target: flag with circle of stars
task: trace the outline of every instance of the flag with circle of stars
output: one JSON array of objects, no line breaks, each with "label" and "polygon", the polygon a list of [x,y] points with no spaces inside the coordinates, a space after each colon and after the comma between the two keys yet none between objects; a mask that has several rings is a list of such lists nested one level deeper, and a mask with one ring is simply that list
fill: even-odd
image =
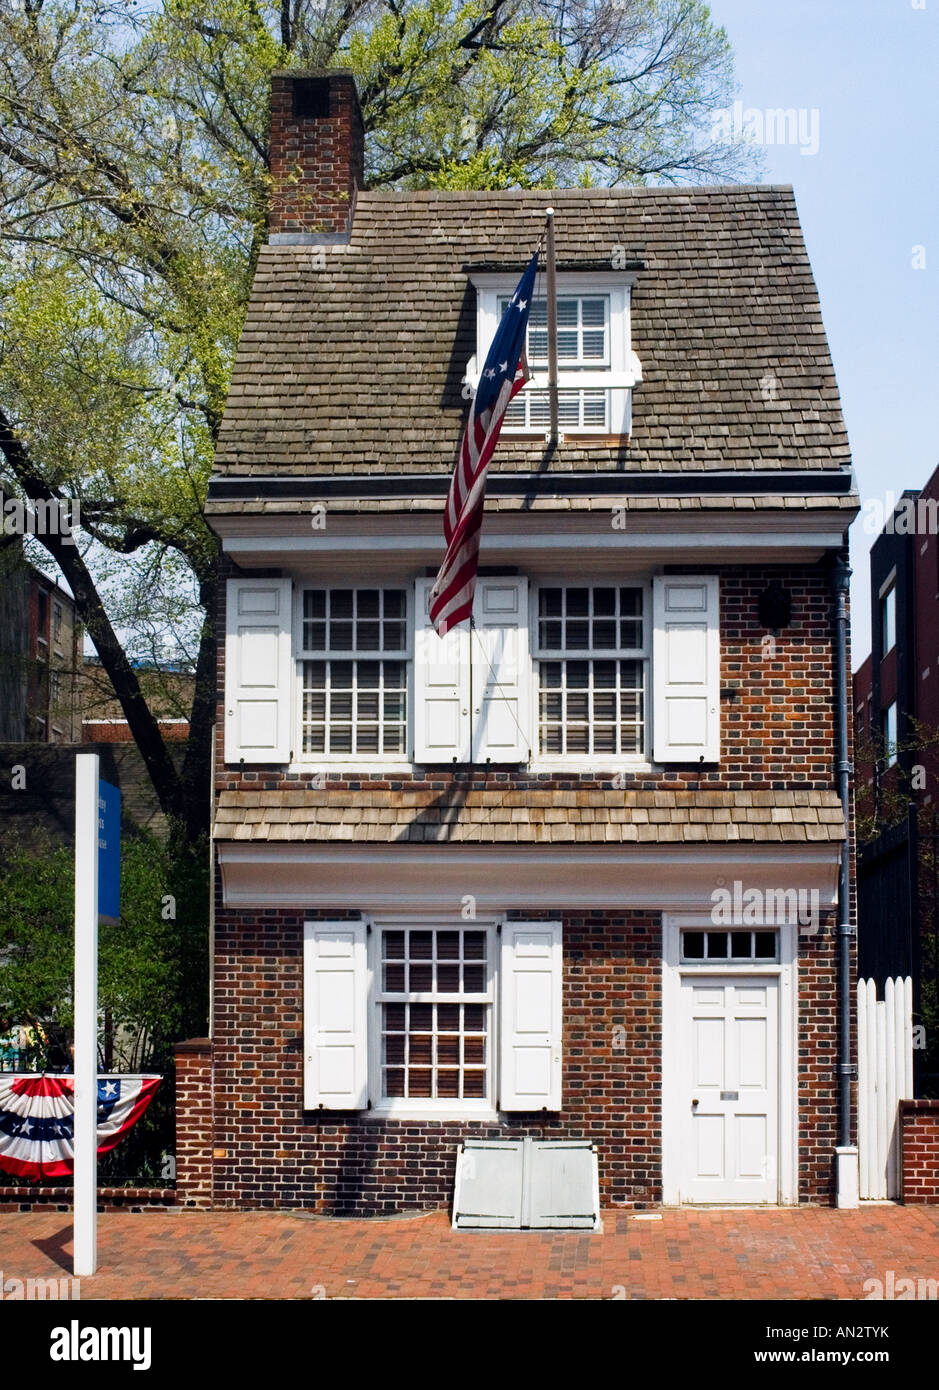
[{"label": "flag with circle of stars", "polygon": [[444,512],[444,537],[447,549],[430,595],[430,617],[437,634],[442,637],[452,628],[472,615],[487,471],[509,403],[530,378],[525,350],[526,334],[539,257],[537,250],[530,260],[503,315],[487,355],[470,409]]},{"label": "flag with circle of stars", "polygon": [[[0,1073],[0,1169],[30,1180],[70,1175],[73,1170],[74,1099],[74,1077],[70,1075]],[[155,1075],[113,1075],[98,1076],[97,1134],[99,1155],[113,1148],[141,1116],[149,1104],[161,1079]]]}]

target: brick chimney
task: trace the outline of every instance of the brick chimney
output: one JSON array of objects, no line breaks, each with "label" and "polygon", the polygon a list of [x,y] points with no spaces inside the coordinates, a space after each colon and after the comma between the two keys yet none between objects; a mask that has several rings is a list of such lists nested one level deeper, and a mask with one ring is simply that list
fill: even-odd
[{"label": "brick chimney", "polygon": [[324,72],[275,72],[272,79],[270,138],[270,169],[273,187],[268,231],[270,242],[316,242],[347,241],[350,235],[356,190],[364,183],[364,131],[354,76],[344,69]]}]

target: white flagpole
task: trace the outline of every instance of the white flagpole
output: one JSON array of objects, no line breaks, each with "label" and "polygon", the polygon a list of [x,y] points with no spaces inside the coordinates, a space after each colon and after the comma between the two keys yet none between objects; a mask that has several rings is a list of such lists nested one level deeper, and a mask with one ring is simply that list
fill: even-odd
[{"label": "white flagpole", "polygon": [[75,955],[74,978],[74,1113],[73,1273],[77,1277],[94,1275],[97,1263],[97,1016],[98,912],[98,812],[99,754],[76,754],[75,813]]},{"label": "white flagpole", "polygon": [[548,360],[548,384],[550,423],[549,444],[556,445],[559,439],[558,380],[557,301],[555,234],[554,225],[554,208],[549,206],[546,210],[547,227],[546,244],[546,265]]}]

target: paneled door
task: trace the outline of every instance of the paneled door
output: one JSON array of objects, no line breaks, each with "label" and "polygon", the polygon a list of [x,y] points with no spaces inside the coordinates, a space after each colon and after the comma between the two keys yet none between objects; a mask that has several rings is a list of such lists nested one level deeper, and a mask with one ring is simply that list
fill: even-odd
[{"label": "paneled door", "polygon": [[681,1100],[683,1111],[680,1201],[690,1203],[776,1203],[778,1197],[778,978],[766,975],[752,977],[685,974],[681,986],[682,1075]]}]

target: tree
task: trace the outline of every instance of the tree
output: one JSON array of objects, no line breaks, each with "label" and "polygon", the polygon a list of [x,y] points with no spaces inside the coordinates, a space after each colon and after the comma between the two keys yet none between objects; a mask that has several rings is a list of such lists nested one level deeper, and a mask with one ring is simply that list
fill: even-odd
[{"label": "tree", "polygon": [[[205,970],[204,896],[205,890],[205,855],[190,858],[188,875],[181,875],[178,858],[151,836],[138,833],[123,840],[121,872],[121,917],[119,923],[102,923],[99,930],[99,1009],[108,1022],[99,1037],[99,1066],[133,1071],[166,1066],[175,1037],[205,1025],[201,983]],[[74,885],[72,848],[42,837],[18,844],[5,839],[0,895],[0,1034],[19,1024],[33,1028],[36,1038],[34,1064],[54,1070],[68,1063],[73,1024],[72,1002]]]},{"label": "tree", "polygon": [[[207,829],[210,736],[215,704],[213,612],[220,557],[202,510],[231,367],[269,202],[267,113],[270,73],[280,67],[351,65],[359,81],[366,132],[370,186],[466,188],[733,178],[755,167],[751,148],[714,141],[710,117],[732,94],[728,39],[699,0],[285,0],[169,0],[139,9],[128,0],[4,0],[0,12],[0,235],[11,254],[0,276],[0,448],[9,487],[36,504],[67,498],[80,504],[81,537],[43,536],[40,543],[66,579],[149,772],[160,804],[184,842]],[[181,769],[170,758],[132,660],[168,625],[174,625],[196,675],[189,742]]]},{"label": "tree", "polygon": [[[158,1071],[164,1079],[144,1118],[114,1152],[100,1158],[102,1175],[135,1173],[140,1178],[159,1178],[162,1151],[173,1148],[174,1039],[203,1032],[205,1021],[204,981],[207,970],[207,938],[204,928],[207,860],[203,841],[197,852],[170,851],[151,836],[139,834],[124,837],[121,868],[121,920],[99,928],[99,1007],[105,1024],[99,1035],[99,1067],[106,1071]],[[71,847],[41,838],[19,843],[6,838],[0,880],[0,1035],[25,1024],[35,1039],[20,1068],[57,1071],[71,1067],[70,1045],[73,1035],[73,867]]]}]

